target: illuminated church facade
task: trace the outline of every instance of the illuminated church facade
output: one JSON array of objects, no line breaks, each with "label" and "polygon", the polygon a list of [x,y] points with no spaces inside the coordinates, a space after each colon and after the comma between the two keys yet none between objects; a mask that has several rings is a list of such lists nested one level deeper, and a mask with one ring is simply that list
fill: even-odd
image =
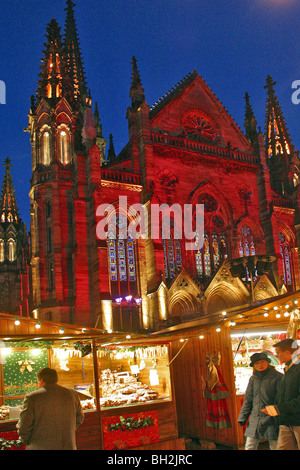
[{"label": "illuminated church facade", "polygon": [[[128,142],[119,155],[115,154],[112,136],[107,141],[103,136],[98,107],[92,101],[84,71],[72,1],[68,0],[64,35],[54,19],[49,23],[36,96],[31,99],[28,128],[32,149],[31,207],[30,244],[27,248],[24,226],[18,236],[18,221],[0,220],[0,289],[13,265],[18,275],[23,271],[27,282],[27,313],[35,318],[122,331],[156,330],[164,326],[184,322],[252,301],[258,301],[300,288],[299,269],[300,222],[299,205],[299,154],[293,146],[275,91],[275,84],[269,75],[266,82],[266,119],[264,132],[258,129],[249,96],[245,94],[245,110],[244,133],[196,70],[191,72],[153,105],[148,105],[135,57],[133,58],[129,105],[126,114],[129,132]],[[134,237],[129,230],[137,223],[129,209],[136,204],[142,205],[146,214],[144,222],[151,234],[151,206],[160,205],[163,218],[169,216],[171,207],[204,204],[204,242],[202,249],[186,250],[186,238],[178,234],[171,215],[170,237],[165,240],[160,229],[156,238]],[[232,275],[229,261],[259,255],[275,260],[270,271],[254,277],[251,292],[248,279]],[[100,221],[98,208],[107,206],[106,238],[97,237],[97,227]],[[9,239],[24,248],[15,251],[14,260],[9,253]],[[4,209],[4,194],[11,189],[2,190],[2,214]],[[127,207],[120,206],[120,197],[126,198]],[[126,239],[119,235],[126,226]]]}]

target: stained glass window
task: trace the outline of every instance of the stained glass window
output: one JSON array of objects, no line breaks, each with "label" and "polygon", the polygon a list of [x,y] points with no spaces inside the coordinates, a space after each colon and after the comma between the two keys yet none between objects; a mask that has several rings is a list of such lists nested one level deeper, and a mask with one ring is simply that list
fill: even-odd
[{"label": "stained glass window", "polygon": [[173,278],[177,272],[181,270],[183,264],[182,263],[181,240],[173,240],[172,235],[169,239],[165,240],[163,238],[162,242],[164,253],[165,277],[168,278]]},{"label": "stained glass window", "polygon": [[247,226],[245,225],[241,227],[239,237],[239,253],[240,257],[247,256],[253,256],[256,254],[256,250],[253,235],[251,229]]},{"label": "stained glass window", "polygon": [[203,269],[202,258],[202,254],[200,250],[198,250],[195,255],[196,259],[196,268],[198,277],[204,276],[203,275]]},{"label": "stained glass window", "polygon": [[[112,222],[108,228],[108,253],[110,277],[110,281],[128,282],[136,282],[136,272],[135,249],[134,242],[130,236],[127,239],[119,238],[121,225],[120,222],[124,218],[120,217],[115,218],[116,226]],[[117,229],[117,235],[116,232],[116,227]]]},{"label": "stained glass window", "polygon": [[287,240],[283,233],[279,232],[280,252],[281,256],[283,271],[284,281],[286,285],[292,285],[291,267],[290,262],[290,249],[289,244]]},{"label": "stained glass window", "polygon": [[127,241],[127,253],[128,267],[128,271],[129,281],[135,281],[136,279],[135,259],[134,250],[134,245],[133,240],[129,238]]},{"label": "stained glass window", "polygon": [[205,274],[206,276],[210,276],[211,272],[210,250],[210,249],[208,236],[206,235],[204,238],[204,244],[203,248],[204,252],[204,264]]},{"label": "stained glass window", "polygon": [[[205,233],[203,247],[199,250],[195,251],[196,270],[198,277],[207,276],[211,276],[227,257],[227,247],[226,238],[223,232],[225,225],[224,216],[221,208],[218,202],[211,194],[203,193],[198,198],[198,203],[204,205],[204,215]],[[196,240],[201,237],[196,235]]]},{"label": "stained glass window", "polygon": [[117,273],[117,268],[116,249],[116,244],[115,240],[111,239],[109,240],[108,241],[109,263],[110,275],[110,280],[113,281],[117,281],[118,278]]}]

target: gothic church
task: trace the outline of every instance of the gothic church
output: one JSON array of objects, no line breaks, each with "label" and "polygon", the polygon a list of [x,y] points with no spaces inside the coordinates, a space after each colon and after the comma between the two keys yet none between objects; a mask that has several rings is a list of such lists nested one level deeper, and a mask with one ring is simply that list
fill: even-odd
[{"label": "gothic church", "polygon": [[[30,241],[28,245],[26,230],[19,217],[10,174],[10,162],[7,160],[0,205],[0,284],[2,299],[7,298],[12,275],[16,280],[13,296],[16,302],[1,306],[1,310],[13,314],[20,312],[36,318],[120,331],[156,330],[168,325],[184,322],[253,301],[258,301],[300,288],[298,247],[300,243],[299,182],[299,154],[293,146],[275,91],[275,84],[269,75],[266,81],[266,116],[264,133],[258,128],[248,94],[245,95],[245,131],[242,131],[197,71],[191,72],[153,105],[149,107],[136,60],[133,56],[129,104],[127,112],[129,134],[127,146],[116,156],[111,134],[108,143],[103,136],[98,107],[92,101],[84,70],[72,0],[67,0],[64,35],[54,19],[47,26],[45,49],[36,94],[31,99],[28,130],[32,147],[31,210]],[[135,204],[141,204],[149,215],[154,203],[163,206],[162,218],[171,206],[204,204],[204,243],[201,249],[188,251],[171,218],[170,238],[165,239],[160,231],[156,238],[134,238],[128,229],[126,239],[120,237],[121,228],[135,223],[129,212],[119,205],[120,196],[126,197],[128,208]],[[256,273],[249,284],[248,275],[232,276],[232,260],[257,258],[271,262],[270,269]],[[108,216],[106,240],[97,238],[98,207],[104,204],[115,209]],[[148,215],[145,221],[151,232],[151,219]]]}]

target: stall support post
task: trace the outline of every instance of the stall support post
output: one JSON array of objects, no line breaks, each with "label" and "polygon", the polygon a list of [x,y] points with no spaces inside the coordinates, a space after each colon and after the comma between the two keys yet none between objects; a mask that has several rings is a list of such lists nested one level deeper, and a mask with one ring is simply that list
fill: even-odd
[{"label": "stall support post", "polygon": [[97,348],[95,339],[92,339],[93,362],[94,370],[94,378],[95,392],[96,406],[97,414],[99,422],[100,434],[99,438],[100,440],[100,450],[103,450],[104,446],[103,433],[102,419],[102,415],[100,405],[99,381],[98,365],[97,352]]}]

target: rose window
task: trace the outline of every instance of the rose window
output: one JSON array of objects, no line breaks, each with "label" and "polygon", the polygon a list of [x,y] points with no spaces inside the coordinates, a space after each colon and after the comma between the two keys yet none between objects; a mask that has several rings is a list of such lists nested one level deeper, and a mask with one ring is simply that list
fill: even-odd
[{"label": "rose window", "polygon": [[216,129],[213,123],[211,118],[207,115],[198,110],[190,110],[183,116],[182,123],[183,128],[187,137],[193,140],[202,141],[206,141],[211,142],[215,140],[216,134]]}]

